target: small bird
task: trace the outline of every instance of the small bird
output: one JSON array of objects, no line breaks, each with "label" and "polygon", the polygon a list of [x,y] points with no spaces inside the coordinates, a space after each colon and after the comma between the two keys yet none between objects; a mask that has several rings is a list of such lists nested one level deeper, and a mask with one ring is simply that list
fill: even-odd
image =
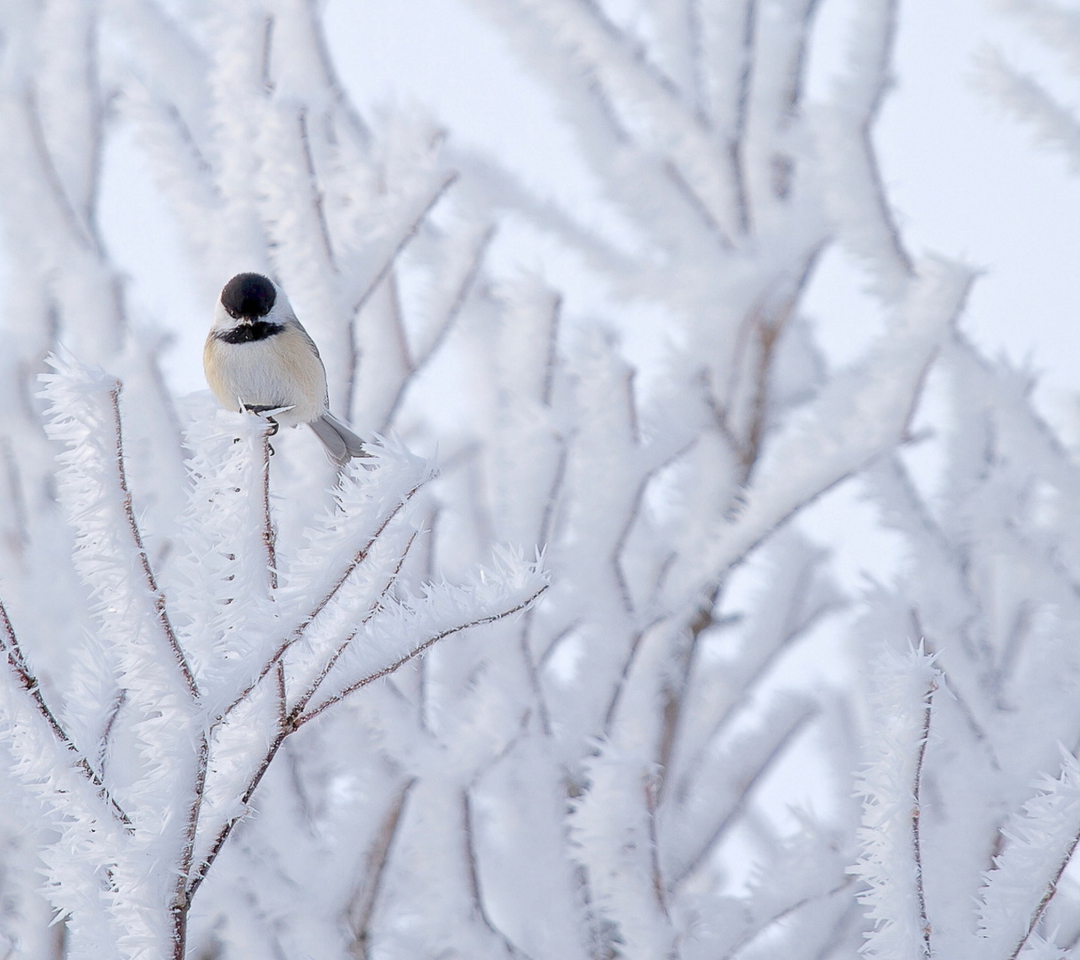
[{"label": "small bird", "polygon": [[239,273],[224,286],[204,348],[204,367],[206,379],[216,397],[226,408],[257,413],[277,411],[271,419],[276,425],[293,426],[308,423],[334,462],[342,466],[352,458],[368,456],[359,438],[329,412],[326,374],[317,347],[295,315],[287,296],[276,283],[259,273]]}]

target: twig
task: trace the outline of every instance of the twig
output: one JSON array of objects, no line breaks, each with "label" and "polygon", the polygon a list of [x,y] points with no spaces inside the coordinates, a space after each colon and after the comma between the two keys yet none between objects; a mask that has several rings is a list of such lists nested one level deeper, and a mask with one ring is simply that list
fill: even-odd
[{"label": "twig", "polygon": [[353,936],[353,942],[349,946],[350,953],[359,960],[368,960],[368,947],[371,937],[370,925],[391,851],[408,797],[418,778],[413,777],[405,782],[385,816],[380,830],[367,857],[362,886],[354,898],[354,902],[346,911],[346,919]]},{"label": "twig", "polygon": [[304,158],[311,196],[311,202],[314,209],[327,261],[332,270],[337,271],[337,265],[324,205],[324,198],[320,189],[309,137],[306,107],[301,107],[298,111],[299,140]]},{"label": "twig", "polygon": [[924,715],[922,736],[917,756],[915,779],[913,787],[914,803],[912,810],[912,835],[917,901],[919,906],[921,930],[923,941],[923,956],[928,960],[932,956],[931,941],[931,927],[928,917],[924,885],[921,836],[922,776],[929,737],[932,709],[932,696],[937,687],[936,678],[932,678],[924,699]]},{"label": "twig", "polygon": [[273,426],[268,424],[262,435],[262,462],[263,542],[266,549],[267,568],[269,581],[269,587],[271,591],[276,591],[279,585],[276,552],[276,538],[271,516],[270,505],[270,438]]},{"label": "twig", "polygon": [[855,881],[849,877],[831,889],[819,894],[804,897],[778,911],[767,918],[754,929],[743,934],[737,942],[727,950],[724,956],[724,960],[731,960],[771,928],[808,904],[831,897],[852,886]]},{"label": "twig", "polygon": [[63,218],[67,221],[71,234],[79,244],[99,258],[103,255],[100,241],[89,225],[73,205],[64,187],[52,153],[49,149],[35,91],[29,86],[24,95],[23,105],[32,146],[49,190]]},{"label": "twig", "polygon": [[464,843],[464,858],[473,902],[480,919],[492,934],[500,939],[510,958],[521,958],[529,960],[529,955],[518,948],[503,931],[498,928],[490,916],[485,906],[481,888],[475,841],[471,795],[469,789],[464,789],[461,794],[462,824]]},{"label": "twig", "polygon": [[744,235],[750,231],[751,220],[744,165],[744,155],[754,64],[754,47],[756,39],[757,0],[746,0],[742,39],[743,65],[736,87],[736,116],[735,127],[729,147],[732,180],[734,185],[739,229]]},{"label": "twig", "polygon": [[351,684],[313,709],[297,717],[293,726],[298,727],[315,718],[332,705],[342,700],[355,691],[393,673],[406,663],[419,656],[440,640],[465,630],[499,621],[524,609],[534,602],[547,588],[546,583],[527,599],[507,610],[471,621],[445,630],[429,638],[388,666]]},{"label": "twig", "polygon": [[22,688],[33,700],[36,710],[43,718],[58,741],[74,754],[77,767],[106,800],[118,818],[128,829],[132,829],[132,821],[111,795],[101,777],[61,725],[45,701],[38,679],[29,669],[5,607],[0,600],[0,647],[6,654],[8,664]]},{"label": "twig", "polygon": [[545,362],[545,372],[541,395],[541,401],[544,406],[550,408],[552,400],[557,356],[558,335],[562,313],[563,297],[557,293],[553,298],[549,331],[547,356]]},{"label": "twig", "polygon": [[352,313],[355,318],[360,313],[376,289],[392,268],[400,254],[417,233],[422,222],[459,176],[455,171],[446,175],[427,203],[403,233],[394,247],[354,303]]},{"label": "twig", "polygon": [[422,369],[427,365],[444,342],[463,307],[479,273],[483,257],[494,235],[495,227],[491,225],[482,235],[474,250],[468,266],[461,278],[460,282],[439,326],[423,354],[414,359],[410,359],[408,371],[400,383],[380,428],[379,433],[386,432],[403,401],[406,391]]},{"label": "twig", "polygon": [[25,494],[18,462],[9,437],[4,437],[0,444],[2,451],[9,494],[8,501],[11,507],[15,528],[17,532],[17,550],[21,558],[30,541],[29,524]]},{"label": "twig", "polygon": [[187,879],[191,869],[198,832],[198,826],[206,784],[209,761],[209,734],[203,731],[200,739],[192,803],[189,809],[188,820],[174,885],[173,902],[170,909],[173,921],[173,960],[185,960],[188,916],[190,909],[190,898],[187,888]]},{"label": "twig", "polygon": [[281,643],[262,668],[257,678],[235,697],[218,719],[218,723],[225,719],[240,703],[247,699],[258,684],[262,682],[289,648],[302,637],[310,625],[327,605],[331,602],[354,571],[366,558],[371,549],[393,519],[410,501],[423,484],[423,481],[410,490],[394,507],[387,515],[368,541],[358,550],[329,591],[315,606],[309,614],[304,617]]},{"label": "twig", "polygon": [[98,764],[103,779],[106,772],[108,744],[116,720],[127,699],[127,693],[126,689],[121,689],[116,698],[111,711],[102,732],[99,751]]},{"label": "twig", "polygon": [[[368,611],[353,632],[340,644],[338,648],[326,662],[320,672],[308,688],[300,697],[288,712],[288,722],[294,723],[318,690],[320,685],[359,632],[382,608],[382,603],[394,585],[401,571],[412,546],[419,534],[415,530],[407,542],[394,569],[386,581],[378,596],[371,604]],[[284,709],[284,689],[282,685],[282,701]],[[282,661],[278,662],[279,669],[283,666]]]},{"label": "twig", "polygon": [[[470,628],[498,621],[514,614],[530,604],[547,588],[546,584],[529,598],[507,610],[448,629],[428,639],[389,666],[366,677],[325,701],[313,710],[281,726],[268,747],[263,758],[240,798],[240,806],[246,807],[287,736],[334,704],[339,702],[356,690],[388,675],[419,655],[441,639]],[[189,902],[201,885],[232,831],[244,815],[239,813],[224,824],[215,838],[207,855],[189,880],[187,887],[187,897]]]},{"label": "twig", "polygon": [[198,687],[169,618],[164,595],[157,583],[134,513],[132,496],[127,479],[123,444],[122,425],[119,403],[121,384],[117,381],[109,392],[114,420],[116,465],[125,519],[137,551],[145,583],[152,597],[157,618],[165,639],[190,695],[196,701],[199,697]]},{"label": "twig", "polygon": [[665,919],[671,921],[667,900],[667,892],[662,873],[660,858],[659,841],[657,833],[657,813],[659,794],[659,779],[655,772],[644,779],[643,786],[647,819],[653,892],[658,906]]},{"label": "twig", "polygon": [[742,782],[741,791],[730,808],[697,852],[672,881],[671,886],[675,888],[682,887],[704,864],[709,856],[748,801],[752,790],[770,768],[776,759],[781,756],[789,744],[817,712],[815,708],[807,708],[795,721],[777,742],[749,777]]},{"label": "twig", "polygon": [[716,236],[722,250],[727,251],[733,250],[735,246],[730,237],[716,218],[705,202],[690,184],[683,173],[673,159],[665,158],[661,167],[670,181],[694,212],[697,213],[708,229]]}]

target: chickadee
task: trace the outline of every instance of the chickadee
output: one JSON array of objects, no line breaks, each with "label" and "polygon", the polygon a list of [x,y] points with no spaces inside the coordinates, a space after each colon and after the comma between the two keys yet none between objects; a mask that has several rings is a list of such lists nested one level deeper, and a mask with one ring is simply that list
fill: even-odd
[{"label": "chickadee", "polygon": [[329,412],[326,373],[316,345],[296,317],[286,295],[271,279],[256,273],[240,273],[224,286],[215,311],[214,321],[204,347],[204,368],[207,381],[216,397],[226,408],[257,413],[279,410],[272,419],[283,426],[309,425],[336,464],[343,465],[351,458],[368,456],[359,438]]}]

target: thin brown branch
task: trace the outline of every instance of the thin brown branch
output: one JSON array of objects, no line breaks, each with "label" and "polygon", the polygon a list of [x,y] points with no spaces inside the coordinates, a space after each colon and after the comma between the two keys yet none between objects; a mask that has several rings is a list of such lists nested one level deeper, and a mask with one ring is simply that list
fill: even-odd
[{"label": "thin brown branch", "polygon": [[[320,686],[339,659],[358,634],[382,608],[383,602],[396,582],[413,544],[419,535],[418,531],[414,531],[407,542],[394,569],[387,578],[378,596],[371,604],[368,611],[361,620],[356,630],[352,631],[327,661],[320,672],[288,712],[289,722],[295,723],[296,718],[300,715],[317,692]],[[282,686],[282,698],[285,690]],[[280,660],[279,668],[283,667]]]},{"label": "thin brown branch", "polygon": [[927,960],[932,956],[931,939],[931,926],[928,918],[924,883],[921,832],[922,794],[922,777],[931,724],[933,694],[937,687],[936,679],[932,679],[924,699],[924,711],[923,728],[917,756],[915,778],[913,786],[914,803],[912,809],[912,832],[913,854],[915,865],[915,880],[917,900],[919,907],[923,957]]},{"label": "thin brown branch", "polygon": [[122,495],[122,505],[127,526],[136,548],[145,583],[153,599],[154,608],[163,636],[192,699],[199,699],[198,687],[168,615],[164,593],[160,590],[150,562],[134,512],[132,494],[127,480],[119,400],[121,389],[121,383],[117,380],[110,394],[112,411],[114,420],[115,450],[117,477]]},{"label": "thin brown branch", "polygon": [[693,188],[675,162],[669,158],[665,158],[662,164],[662,169],[667,177],[694,212],[696,212],[711,233],[715,235],[722,250],[727,251],[733,250],[735,246],[730,237],[716,218],[705,202]]},{"label": "thin brown branch", "polygon": [[264,92],[269,95],[274,89],[274,85],[272,73],[272,62],[273,42],[275,27],[275,16],[267,15],[265,19],[263,34],[261,65],[261,76]]},{"label": "thin brown branch", "polygon": [[461,795],[463,837],[465,846],[464,857],[474,908],[485,927],[501,941],[510,958],[520,958],[528,960],[529,955],[517,948],[507,935],[496,926],[485,906],[481,887],[470,790],[464,789]]},{"label": "thin brown branch", "polygon": [[268,423],[262,434],[262,490],[263,524],[262,540],[266,551],[266,563],[270,592],[276,591],[279,585],[276,550],[276,537],[271,515],[270,502],[270,436],[275,427]]},{"label": "thin brown branch", "polygon": [[562,313],[563,297],[557,294],[553,297],[551,322],[549,326],[548,349],[545,361],[545,372],[541,395],[541,402],[546,408],[551,406],[554,385],[557,356],[558,335]]},{"label": "thin brown branch", "polygon": [[192,802],[189,809],[184,841],[174,885],[173,902],[170,908],[173,921],[174,960],[185,960],[187,923],[190,909],[190,898],[187,887],[189,874],[191,870],[198,830],[198,826],[206,784],[209,761],[209,736],[205,731],[201,736],[197,758],[197,764]]},{"label": "thin brown branch", "polygon": [[362,310],[379,285],[391,270],[400,254],[419,231],[421,225],[431,211],[459,176],[455,171],[445,176],[424,207],[401,236],[398,242],[372,277],[353,305],[352,315],[356,317]]},{"label": "thin brown branch", "polygon": [[605,713],[604,722],[604,731],[606,737],[610,735],[612,726],[633,665],[645,634],[663,621],[664,617],[658,617],[651,622],[634,633],[631,639],[630,646],[619,677]]},{"label": "thin brown branch", "polygon": [[657,832],[657,812],[660,783],[658,777],[654,775],[646,777],[643,786],[648,828],[650,864],[654,897],[663,916],[670,922],[670,916],[667,899],[667,889],[663,876],[660,860],[659,840]]},{"label": "thin brown branch", "polygon": [[19,463],[12,445],[11,438],[5,436],[0,440],[7,484],[9,494],[7,499],[15,532],[7,540],[21,559],[30,540],[29,521],[26,500]]},{"label": "thin brown branch", "polygon": [[696,119],[702,128],[711,130],[713,124],[707,104],[709,99],[707,78],[706,77],[704,39],[705,33],[700,0],[686,0],[686,34],[688,41],[687,57],[690,65],[690,97]]},{"label": "thin brown branch", "polygon": [[132,826],[132,821],[106,788],[102,778],[62,726],[46,702],[38,679],[30,670],[5,607],[0,600],[0,647],[6,655],[8,665],[22,689],[30,696],[36,710],[42,717],[59,743],[74,755],[75,765],[106,801],[122,824],[130,830]]},{"label": "thin brown branch", "polygon": [[619,592],[626,612],[632,615],[636,610],[630,592],[629,585],[622,570],[622,558],[632,530],[640,515],[642,504],[650,483],[663,469],[683,457],[697,442],[695,438],[647,470],[642,475],[629,507],[626,519],[612,548],[610,559]]},{"label": "thin brown branch", "polygon": [[730,808],[695,854],[672,881],[671,888],[681,888],[706,862],[713,851],[732,825],[747,803],[754,788],[782,755],[793,740],[816,714],[816,709],[808,708],[795,719],[752,773],[741,783],[741,791]]},{"label": "thin brown branch", "polygon": [[478,275],[484,255],[495,233],[495,226],[490,226],[482,235],[475,247],[466,269],[462,275],[453,297],[426,350],[411,361],[408,372],[399,385],[381,426],[379,432],[384,433],[388,430],[404,398],[408,388],[437,352],[442,345],[461,312]]},{"label": "thin brown branch", "polygon": [[751,219],[747,189],[744,157],[749,116],[750,99],[755,61],[754,50],[756,39],[757,11],[757,0],[748,0],[745,7],[742,42],[743,62],[736,89],[736,120],[732,138],[729,144],[729,155],[731,167],[731,174],[735,189],[738,223],[741,232],[745,234],[750,231]]},{"label": "thin brown branch", "polygon": [[[784,634],[768,653],[757,662],[750,673],[739,677],[740,695],[733,699],[716,719],[708,735],[704,737],[692,758],[678,765],[686,771],[692,771],[701,762],[708,747],[740,714],[740,709],[750,702],[763,679],[784,653],[828,614],[841,608],[841,602],[822,604]],[[730,618],[726,620],[715,621],[710,625],[739,622]],[[676,738],[673,731],[672,742]]]},{"label": "thin brown branch", "polygon": [[388,810],[372,846],[367,855],[361,885],[347,910],[345,918],[353,938],[348,946],[349,952],[356,960],[368,960],[371,937],[371,924],[386,868],[408,797],[417,780],[414,776],[405,782]]},{"label": "thin brown branch", "polygon": [[849,877],[825,892],[811,896],[804,897],[774,913],[754,928],[743,935],[725,954],[725,960],[730,960],[755,942],[758,938],[793,914],[809,904],[829,898],[853,886],[855,879]]},{"label": "thin brown branch", "polygon": [[76,209],[65,188],[48,145],[35,91],[29,86],[25,92],[23,105],[32,146],[38,160],[38,168],[44,175],[46,184],[61,215],[68,225],[71,235],[77,243],[97,257],[103,256],[100,241],[89,225]]},{"label": "thin brown branch", "polygon": [[[470,628],[498,621],[519,611],[533,602],[548,587],[544,585],[528,599],[510,609],[446,630],[424,642],[386,668],[364,678],[295,720],[290,719],[278,730],[240,798],[240,806],[246,808],[274,758],[287,737],[301,726],[353,692],[377,680],[389,675],[445,637]],[[222,826],[214,840],[207,855],[189,880],[187,887],[187,898],[189,902],[201,885],[232,831],[244,815],[238,814],[230,819]]]},{"label": "thin brown branch", "polygon": [[546,584],[527,599],[509,609],[444,630],[427,639],[388,666],[365,677],[349,685],[311,710],[297,717],[293,726],[298,727],[313,719],[334,704],[339,702],[357,690],[393,673],[406,663],[418,657],[440,640],[465,630],[499,621],[528,607],[548,588]]},{"label": "thin brown branch", "polygon": [[371,549],[393,520],[413,498],[425,481],[422,481],[405,494],[389,512],[369,539],[353,556],[342,573],[330,589],[308,614],[294,628],[287,637],[282,640],[275,651],[264,665],[256,679],[250,684],[231,702],[217,722],[223,720],[242,702],[250,696],[253,691],[275,667],[290,647],[303,637],[308,627],[334,598],[358,566],[365,561]]},{"label": "thin brown branch", "polygon": [[337,265],[324,204],[324,199],[319,183],[310,141],[306,107],[300,107],[297,118],[300,144],[302,149],[308,180],[311,203],[314,210],[327,262],[333,271],[337,271]]},{"label": "thin brown branch", "polygon": [[115,699],[101,736],[98,759],[98,764],[102,778],[106,775],[108,747],[113,728],[121,710],[127,701],[127,691],[122,689],[118,693]]},{"label": "thin brown branch", "polygon": [[[205,878],[235,826],[242,818],[244,814],[238,814],[225,822],[220,829],[205,858],[193,871],[187,875],[186,898],[189,905]],[[291,729],[282,726],[277,732],[240,798],[240,805],[246,808],[251,798]]]}]

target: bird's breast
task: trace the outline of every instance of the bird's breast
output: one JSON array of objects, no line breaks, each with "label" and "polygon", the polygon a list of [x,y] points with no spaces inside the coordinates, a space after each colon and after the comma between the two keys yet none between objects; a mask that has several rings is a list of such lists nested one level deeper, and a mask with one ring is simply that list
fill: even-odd
[{"label": "bird's breast", "polygon": [[275,417],[283,425],[307,423],[322,415],[328,405],[325,372],[317,353],[313,352],[306,337],[289,326],[282,326],[277,332],[259,337],[225,339],[220,332],[211,332],[204,349],[204,364],[208,383],[220,402],[228,408],[236,410],[243,406],[282,407],[290,406],[294,409]]}]

